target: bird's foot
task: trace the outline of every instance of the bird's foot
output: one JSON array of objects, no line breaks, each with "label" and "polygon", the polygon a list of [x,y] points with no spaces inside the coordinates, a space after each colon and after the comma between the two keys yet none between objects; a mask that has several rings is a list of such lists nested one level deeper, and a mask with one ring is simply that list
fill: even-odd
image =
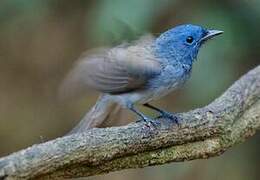
[{"label": "bird's foot", "polygon": [[156,129],[156,127],[160,126],[160,122],[154,119],[144,116],[142,118],[136,121],[137,122],[143,122],[143,120],[146,124],[145,125],[150,128],[152,129]]},{"label": "bird's foot", "polygon": [[179,125],[179,119],[177,115],[176,114],[164,111],[160,113],[162,114],[158,117],[160,117],[167,118],[173,121],[178,125]]}]

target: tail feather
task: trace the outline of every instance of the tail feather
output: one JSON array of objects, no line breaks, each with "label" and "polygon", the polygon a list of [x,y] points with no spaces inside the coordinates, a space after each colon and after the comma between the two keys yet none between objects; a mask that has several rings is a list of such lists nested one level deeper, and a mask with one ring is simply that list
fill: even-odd
[{"label": "tail feather", "polygon": [[76,133],[80,133],[92,128],[97,127],[102,127],[106,125],[104,124],[110,123],[116,119],[121,119],[120,117],[122,114],[122,109],[117,103],[109,101],[106,97],[105,95],[100,95],[96,103],[91,109],[89,112],[87,112],[80,122],[68,133],[68,135]]}]

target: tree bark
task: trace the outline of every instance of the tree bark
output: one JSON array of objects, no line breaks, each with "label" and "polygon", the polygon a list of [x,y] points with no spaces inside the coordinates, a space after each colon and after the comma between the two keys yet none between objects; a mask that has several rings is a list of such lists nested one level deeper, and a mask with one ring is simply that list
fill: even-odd
[{"label": "tree bark", "polygon": [[160,124],[154,128],[148,127],[144,122],[134,123],[121,127],[99,128],[92,129],[80,134],[75,134],[63,137],[27,148],[0,159],[0,179],[48,179],[71,178],[90,176],[131,168],[137,168],[174,162],[184,161],[196,159],[203,159],[219,155],[234,145],[242,142],[247,138],[253,135],[260,126],[260,65],[246,74],[232,85],[224,94],[205,107],[188,112],[178,114],[179,124],[177,124],[168,119],[158,117]]}]

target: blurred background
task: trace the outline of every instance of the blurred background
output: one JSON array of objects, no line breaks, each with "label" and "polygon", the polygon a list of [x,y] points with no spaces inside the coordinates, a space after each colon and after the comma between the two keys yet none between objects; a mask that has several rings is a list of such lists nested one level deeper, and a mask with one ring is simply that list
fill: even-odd
[{"label": "blurred background", "polygon": [[[215,1],[199,0],[195,1],[191,0],[131,0],[126,1],[118,0],[73,0],[29,0],[25,1],[17,0],[0,0],[0,157],[31,145],[45,141],[61,136],[70,130],[95,102],[98,93],[90,92],[86,97],[73,100],[68,103],[61,103],[57,97],[57,90],[63,78],[83,51],[96,47],[118,44],[123,41],[136,39],[140,35],[150,32],[156,35],[178,24],[187,23],[199,24],[209,28],[222,29],[225,33],[207,44],[201,50],[193,70],[192,77],[183,89],[153,103],[173,112],[185,111],[206,105],[216,98],[238,78],[250,69],[259,64],[260,49],[260,0],[221,0]],[[260,135],[256,135],[244,143],[229,150],[222,156],[205,160],[196,160],[191,162],[175,163],[166,165],[135,170],[127,170],[106,175],[88,178],[88,180],[115,180],[146,179],[155,180],[159,179],[180,180],[246,180],[259,179],[260,153]]]}]

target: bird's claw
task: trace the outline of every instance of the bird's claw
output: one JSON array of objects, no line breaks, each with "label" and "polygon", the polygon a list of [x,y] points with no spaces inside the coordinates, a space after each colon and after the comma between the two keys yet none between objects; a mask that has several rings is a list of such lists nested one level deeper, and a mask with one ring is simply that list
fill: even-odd
[{"label": "bird's claw", "polygon": [[160,117],[167,118],[173,121],[178,125],[179,125],[179,123],[178,116],[172,113],[167,112],[163,111],[165,112],[162,112]]},{"label": "bird's claw", "polygon": [[145,125],[150,128],[152,129],[156,129],[156,127],[160,126],[160,122],[154,119],[147,117],[141,117],[143,118],[136,121],[137,122],[143,122],[143,120],[146,124]]}]

